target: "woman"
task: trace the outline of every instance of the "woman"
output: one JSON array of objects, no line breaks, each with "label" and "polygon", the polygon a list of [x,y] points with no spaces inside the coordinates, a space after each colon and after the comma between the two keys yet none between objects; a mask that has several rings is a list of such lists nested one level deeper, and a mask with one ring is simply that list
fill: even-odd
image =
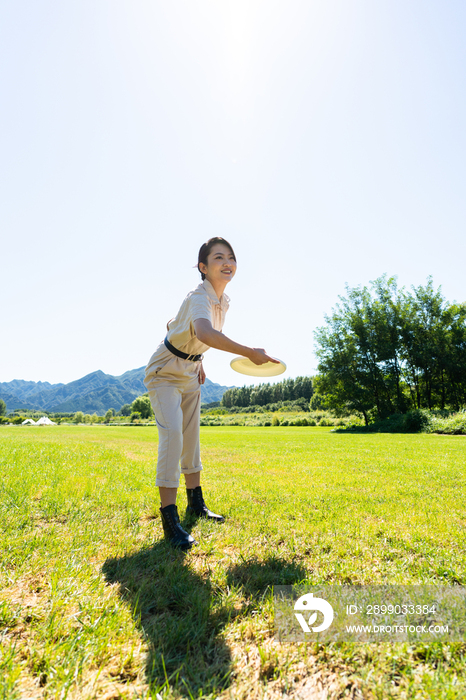
[{"label": "woman", "polygon": [[200,385],[205,382],[205,374],[202,363],[203,353],[211,347],[248,357],[257,365],[277,361],[267,355],[263,349],[244,346],[223,335],[222,330],[230,299],[223,291],[236,273],[236,258],[231,245],[224,238],[214,237],[201,246],[198,258],[198,267],[203,281],[198,287],[189,293],[182,304],[176,317],[167,324],[168,333],[147,364],[144,383],[148,390],[158,429],[159,441],[156,484],[159,488],[161,504],[160,510],[165,537],[176,547],[187,549],[198,543],[181,526],[176,505],[177,491],[181,472],[185,478],[188,503],[187,514],[222,522],[225,518],[210,511],[205,504],[200,483],[201,462],[200,455]]}]

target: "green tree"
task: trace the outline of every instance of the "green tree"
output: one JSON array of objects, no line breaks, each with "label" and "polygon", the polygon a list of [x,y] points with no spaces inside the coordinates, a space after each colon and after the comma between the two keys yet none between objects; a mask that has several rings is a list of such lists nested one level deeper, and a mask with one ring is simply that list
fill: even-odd
[{"label": "green tree", "polygon": [[309,401],[312,395],[313,390],[311,377],[298,377],[295,379],[290,378],[273,385],[269,383],[246,387],[227,389],[223,395],[221,403],[224,407],[229,408],[234,406],[245,407],[256,405],[263,406],[267,404],[288,400],[294,401],[303,398]]},{"label": "green tree", "polygon": [[372,413],[381,418],[398,410],[394,398],[397,394],[396,385],[399,378],[395,369],[399,366],[396,319],[397,290],[395,280],[383,277],[372,284],[375,299],[367,287],[347,288],[347,297],[340,297],[340,302],[331,315],[326,317],[326,326],[316,330],[316,339],[318,344],[319,370],[321,374],[320,393],[326,395],[326,404],[338,415],[346,415],[357,412],[363,415],[367,424]]},{"label": "green tree", "polygon": [[413,288],[413,294],[408,298],[409,311],[403,333],[406,369],[406,379],[410,389],[413,402],[417,408],[432,408],[437,407],[458,409],[466,400],[466,304],[449,304],[442,295],[440,288],[435,291],[431,277],[425,287]]},{"label": "green tree", "polygon": [[120,410],[120,414],[123,416],[130,416],[132,411],[131,404],[126,404],[122,406]]},{"label": "green tree", "polygon": [[153,412],[149,397],[148,395],[143,395],[134,400],[131,407],[133,413],[139,413],[143,419],[149,419],[153,414]]},{"label": "green tree", "polygon": [[320,393],[327,395],[327,405],[338,415],[348,415],[355,412],[361,413],[368,424],[371,411],[376,410],[379,415],[382,411],[383,381],[383,372],[376,356],[378,315],[370,308],[371,296],[367,288],[359,288],[351,289],[347,288],[347,298],[340,297],[340,302],[333,311],[332,316],[326,316],[326,325],[316,330],[315,336],[318,344],[317,353],[319,360],[318,368],[321,375],[320,386]]},{"label": "green tree", "polygon": [[109,423],[112,418],[113,418],[114,414],[113,408],[112,410],[111,408],[107,410],[107,411],[104,418],[105,423]]},{"label": "green tree", "polygon": [[79,411],[74,414],[74,423],[78,424],[84,422],[84,415],[82,411]]},{"label": "green tree", "polygon": [[425,287],[413,288],[412,292],[397,289],[396,279],[384,276],[371,283],[370,287],[347,288],[347,294],[326,319],[326,325],[316,330],[317,352],[319,359],[319,393],[326,396],[325,402],[338,416],[355,412],[363,415],[367,424],[372,418],[380,419],[395,413],[403,413],[412,408],[459,407],[465,395],[466,324],[466,306],[448,304],[439,290],[434,290],[431,277]]},{"label": "green tree", "polygon": [[2,399],[0,399],[0,416],[5,416],[6,414],[6,404],[4,400]]},{"label": "green tree", "polygon": [[322,393],[321,378],[320,376],[312,377],[313,393],[309,403],[309,407],[311,411],[328,410],[327,399],[326,395]]},{"label": "green tree", "polygon": [[297,398],[304,398],[310,400],[313,394],[313,382],[311,377],[305,376],[298,376],[295,380],[294,390]]},{"label": "green tree", "polygon": [[[466,303],[461,304],[454,304],[450,306],[447,312],[448,317],[447,326],[446,351],[444,355],[444,361],[441,368],[442,374],[447,380],[441,384],[442,395],[441,398],[443,409],[444,398],[456,410],[466,406]],[[442,392],[445,391],[445,398]]]}]

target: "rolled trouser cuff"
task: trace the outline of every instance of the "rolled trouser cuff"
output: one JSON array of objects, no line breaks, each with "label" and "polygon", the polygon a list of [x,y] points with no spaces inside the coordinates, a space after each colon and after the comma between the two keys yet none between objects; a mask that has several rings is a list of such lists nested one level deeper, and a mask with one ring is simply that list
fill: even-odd
[{"label": "rolled trouser cuff", "polygon": [[162,479],[156,478],[155,486],[157,487],[170,488],[178,488],[179,486],[179,480],[178,482],[174,481],[167,481]]},{"label": "rolled trouser cuff", "polygon": [[185,470],[182,466],[181,468],[181,472],[183,475],[187,474],[191,474],[196,473],[202,471],[203,468],[202,465],[198,465],[200,466],[193,467],[186,469]]}]

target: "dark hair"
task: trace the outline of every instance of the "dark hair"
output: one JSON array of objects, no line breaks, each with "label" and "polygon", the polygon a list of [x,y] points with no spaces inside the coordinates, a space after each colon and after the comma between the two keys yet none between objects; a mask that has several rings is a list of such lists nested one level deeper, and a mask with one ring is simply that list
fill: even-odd
[{"label": "dark hair", "polygon": [[199,265],[201,263],[207,265],[207,259],[214,245],[218,244],[222,244],[228,247],[233,255],[236,262],[236,257],[233,249],[230,243],[223,238],[219,237],[213,237],[201,246],[198,256],[198,264],[197,266],[203,281],[205,278],[205,274],[201,272]]}]

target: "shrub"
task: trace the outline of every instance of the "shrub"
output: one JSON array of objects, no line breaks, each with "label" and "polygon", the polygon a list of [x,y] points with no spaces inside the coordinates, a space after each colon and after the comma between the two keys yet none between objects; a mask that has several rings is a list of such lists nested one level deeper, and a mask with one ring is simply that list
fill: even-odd
[{"label": "shrub", "polygon": [[136,411],[134,412],[132,412],[130,419],[133,423],[137,421],[139,422],[141,419],[141,413]]},{"label": "shrub", "polygon": [[347,423],[342,423],[348,428],[362,427],[365,425],[363,419],[356,417],[352,416],[345,422]]},{"label": "shrub", "polygon": [[280,421],[278,417],[279,416],[274,415],[272,419],[272,426],[278,426],[280,425]]},{"label": "shrub", "polygon": [[[432,426],[433,418],[429,411],[418,409],[404,414],[395,414],[382,420],[373,422],[366,426],[355,422],[348,422],[346,426],[346,431],[355,432],[373,432],[396,433],[405,433],[428,432]],[[345,430],[345,428],[337,428],[338,432]]]},{"label": "shrub", "polygon": [[149,419],[154,415],[149,396],[146,394],[141,396],[134,400],[131,406],[132,410],[132,413],[139,413],[143,419]]},{"label": "shrub", "polygon": [[215,416],[218,415],[228,415],[228,410],[224,409],[226,408],[221,408],[217,407],[210,409],[206,409],[203,407],[201,407],[201,412],[205,415]]},{"label": "shrub", "polygon": [[290,421],[290,426],[300,426],[300,427],[309,425],[306,418],[295,418]]},{"label": "shrub", "polygon": [[462,411],[461,413],[455,414],[446,418],[438,417],[434,417],[430,426],[430,432],[454,435],[466,434],[466,412]]},{"label": "shrub", "polygon": [[425,410],[418,409],[418,410],[411,411],[405,414],[405,422],[404,420],[405,431],[410,433],[415,432],[421,432],[425,430],[430,424],[432,420],[431,416],[429,412]]}]

